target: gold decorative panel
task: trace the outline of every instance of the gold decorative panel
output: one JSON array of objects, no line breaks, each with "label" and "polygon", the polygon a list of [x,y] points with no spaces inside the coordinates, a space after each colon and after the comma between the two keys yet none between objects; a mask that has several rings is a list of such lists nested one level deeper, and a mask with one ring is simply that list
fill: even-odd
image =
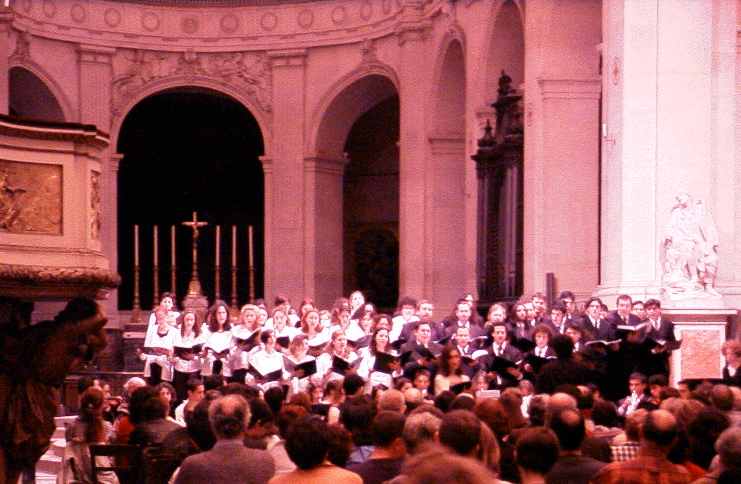
[{"label": "gold decorative panel", "polygon": [[0,231],[16,233],[36,233],[60,235],[62,231],[62,165],[17,162],[0,160]]},{"label": "gold decorative panel", "polygon": [[100,185],[101,179],[100,173],[96,171],[90,171],[90,236],[92,240],[100,240],[100,234],[102,217],[101,212],[101,189]]},{"label": "gold decorative panel", "polygon": [[686,329],[682,331],[682,378],[715,378],[719,377],[719,361],[720,347],[722,343],[720,331],[716,329],[698,330],[690,330]]}]

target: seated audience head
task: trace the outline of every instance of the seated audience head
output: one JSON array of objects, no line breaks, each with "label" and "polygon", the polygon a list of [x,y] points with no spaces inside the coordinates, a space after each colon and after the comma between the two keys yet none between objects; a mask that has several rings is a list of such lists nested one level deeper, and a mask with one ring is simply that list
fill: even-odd
[{"label": "seated audience head", "polygon": [[619,417],[616,406],[611,402],[607,400],[596,400],[592,408],[591,418],[595,425],[601,426],[609,428],[617,427],[619,423]]},{"label": "seated audience head", "polygon": [[561,451],[575,451],[579,450],[585,437],[586,432],[584,419],[579,411],[572,409],[565,409],[553,415],[550,421],[549,427],[554,432],[558,439]]},{"label": "seated audience head", "polygon": [[627,440],[633,442],[639,442],[640,440],[642,428],[648,414],[647,410],[639,408],[628,416],[625,421],[625,425],[624,429]]},{"label": "seated audience head", "polygon": [[153,387],[145,386],[136,389],[131,397],[129,409],[130,415],[130,421],[135,425],[160,419],[164,419],[167,415],[168,407],[160,395],[158,390]]},{"label": "seated audience head", "polygon": [[741,470],[741,428],[735,426],[724,430],[715,443],[715,449],[719,458],[721,469],[725,470],[729,469],[736,470]]},{"label": "seated audience head", "polygon": [[284,405],[276,417],[279,436],[283,439],[285,439],[289,430],[291,425],[296,421],[301,418],[309,415],[309,411],[303,406],[292,404]]},{"label": "seated audience head", "polygon": [[454,392],[448,390],[441,392],[435,396],[434,403],[435,407],[439,408],[444,413],[451,410],[451,406],[454,400],[456,400],[456,396]]},{"label": "seated audience head", "polygon": [[550,397],[548,394],[537,394],[533,395],[528,406],[528,414],[531,426],[541,426],[545,425],[547,413],[548,404]]},{"label": "seated audience head", "polygon": [[565,335],[557,334],[552,338],[551,345],[558,359],[565,359],[571,357],[574,348],[574,344],[571,338]]},{"label": "seated audience head", "polygon": [[387,411],[381,411],[374,418],[371,427],[371,434],[373,445],[379,448],[388,449],[392,449],[398,453],[403,454],[404,450],[403,435],[405,424],[405,417],[401,414],[397,412]]},{"label": "seated audience head", "polygon": [[358,374],[353,373],[347,375],[343,380],[343,390],[347,399],[349,399],[363,394],[365,386],[365,380]]},{"label": "seated audience head", "polygon": [[714,444],[723,431],[725,431],[730,425],[730,420],[724,413],[717,409],[711,407],[707,407],[699,413],[697,417],[690,423],[687,429],[687,435],[689,442],[689,456],[691,461],[703,468],[708,469],[715,454]]},{"label": "seated audience head", "polygon": [[488,484],[496,481],[495,476],[484,465],[469,458],[453,454],[447,449],[436,446],[428,446],[421,452],[408,459],[405,463],[402,471],[405,478],[403,482],[407,484],[427,484],[440,483],[463,484]]},{"label": "seated audience head", "polygon": [[341,467],[346,467],[353,449],[353,435],[340,424],[332,424],[327,426],[328,436],[328,445],[327,460],[334,465]]},{"label": "seated audience head", "polygon": [[129,399],[136,389],[146,386],[146,382],[142,378],[138,377],[132,377],[126,381],[123,387],[124,389],[124,396],[123,394],[124,399]]},{"label": "seated audience head", "polygon": [[678,435],[677,421],[673,415],[667,411],[663,410],[655,410],[648,413],[642,428],[641,435],[641,441],[642,445],[650,446],[659,450],[665,454],[669,451]]},{"label": "seated audience head", "polygon": [[246,399],[238,395],[228,395],[213,401],[209,407],[209,419],[212,428],[217,439],[231,439],[240,438],[246,430],[251,417],[250,407]]},{"label": "seated audience head", "polygon": [[558,459],[559,453],[558,440],[554,433],[549,429],[542,427],[535,427],[527,429],[518,437],[515,449],[515,460],[520,473],[524,480],[526,475],[545,476],[550,470]]},{"label": "seated audience head", "polygon": [[215,390],[221,390],[223,386],[224,382],[223,376],[220,374],[216,375],[207,375],[203,377],[204,383],[204,391]]},{"label": "seated audience head", "polygon": [[389,389],[381,394],[380,398],[378,399],[377,408],[379,412],[384,411],[395,411],[404,414],[406,411],[406,406],[404,396],[401,391],[394,389]]},{"label": "seated audience head", "polygon": [[374,413],[371,404],[363,400],[357,400],[343,405],[340,417],[340,421],[346,429],[352,433],[354,439],[361,436],[366,436],[369,432]]},{"label": "seated audience head", "polygon": [[502,404],[499,400],[492,398],[488,398],[478,402],[475,408],[475,415],[485,424],[489,427],[497,438],[501,441],[510,433],[511,429],[509,418]]},{"label": "seated audience head", "polygon": [[630,373],[629,380],[629,388],[631,392],[636,394],[641,395],[645,394],[647,380],[644,374],[638,372]]},{"label": "seated audience head", "polygon": [[198,402],[191,413],[186,416],[186,425],[188,434],[202,452],[212,448],[216,441],[216,436],[215,436],[209,420],[209,408],[212,401],[222,396],[212,391],[207,393],[202,400]]},{"label": "seated audience head", "polygon": [[734,394],[729,386],[722,384],[717,384],[713,386],[710,397],[713,407],[723,412],[728,412],[734,409]]},{"label": "seated audience head", "polygon": [[439,439],[440,443],[452,449],[460,455],[471,457],[475,457],[478,451],[478,447],[480,442],[481,428],[481,423],[474,413],[466,410],[454,410],[444,415],[439,431]]},{"label": "seated audience head", "polygon": [[301,470],[308,470],[320,466],[326,459],[328,454],[330,442],[330,436],[328,426],[320,417],[309,415],[298,419],[290,426],[286,438],[285,448],[288,455],[292,462]]},{"label": "seated audience head", "polygon": [[453,399],[448,410],[450,411],[457,410],[466,410],[473,411],[476,405],[475,399],[472,394],[462,393]]},{"label": "seated audience head", "polygon": [[561,392],[556,392],[548,399],[547,410],[546,423],[548,423],[551,417],[563,410],[568,409],[578,410],[578,406],[576,398],[569,394]]},{"label": "seated audience head", "polygon": [[407,452],[413,454],[424,445],[433,442],[440,428],[442,419],[430,412],[419,412],[417,413],[411,413],[406,419],[404,426],[403,437]]}]

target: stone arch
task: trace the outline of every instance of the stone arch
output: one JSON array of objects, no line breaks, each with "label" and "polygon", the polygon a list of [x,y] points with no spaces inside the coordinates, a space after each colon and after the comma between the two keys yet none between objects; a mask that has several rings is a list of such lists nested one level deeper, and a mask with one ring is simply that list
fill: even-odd
[{"label": "stone arch", "polygon": [[32,101],[33,105],[27,106],[30,110],[29,116],[51,121],[69,122],[75,118],[73,111],[69,102],[58,83],[39,65],[29,60],[24,60],[20,62],[11,63],[9,70],[10,81],[9,86],[11,107],[13,107],[15,85],[21,85],[26,89],[31,88],[35,93],[31,95],[23,94],[23,99]]},{"label": "stone arch", "polygon": [[503,69],[513,79],[512,85],[516,88],[524,82],[525,39],[524,32],[524,14],[520,0],[503,0],[493,4],[491,17],[495,20],[488,24],[485,43],[486,47],[482,52],[479,64],[486,67],[481,71],[483,76],[480,81],[482,97],[478,104],[490,104],[496,97],[498,80]]},{"label": "stone arch", "polygon": [[334,159],[342,159],[344,151],[344,143],[354,122],[364,113],[383,100],[399,94],[399,83],[395,72],[388,65],[378,63],[364,65],[349,73],[333,85],[321,99],[312,117],[311,131],[308,140],[307,153]]},{"label": "stone arch", "polygon": [[246,108],[255,118],[261,131],[263,138],[264,151],[263,156],[269,158],[272,152],[272,125],[269,114],[260,109],[254,101],[238,90],[234,89],[222,81],[206,78],[177,76],[179,77],[170,77],[150,83],[125,102],[119,109],[113,109],[111,127],[111,146],[117,146],[122,126],[127,116],[133,108],[143,100],[153,95],[166,91],[179,88],[201,88],[219,93],[228,96]]},{"label": "stone arch", "polygon": [[432,86],[432,109],[433,115],[432,136],[447,134],[464,135],[465,123],[465,95],[466,91],[465,50],[463,37],[455,32],[448,32],[441,43],[434,77],[436,81]]}]

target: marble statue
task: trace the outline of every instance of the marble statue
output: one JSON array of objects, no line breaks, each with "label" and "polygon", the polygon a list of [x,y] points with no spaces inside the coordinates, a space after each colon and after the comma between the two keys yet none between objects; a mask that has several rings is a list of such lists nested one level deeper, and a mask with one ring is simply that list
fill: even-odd
[{"label": "marble statue", "polygon": [[669,223],[667,227],[662,246],[662,292],[671,299],[687,299],[707,297],[721,297],[715,288],[715,283],[718,266],[718,251],[719,243],[717,229],[713,219],[702,200],[694,201],[688,193],[680,193],[675,198],[676,203],[672,209]]}]

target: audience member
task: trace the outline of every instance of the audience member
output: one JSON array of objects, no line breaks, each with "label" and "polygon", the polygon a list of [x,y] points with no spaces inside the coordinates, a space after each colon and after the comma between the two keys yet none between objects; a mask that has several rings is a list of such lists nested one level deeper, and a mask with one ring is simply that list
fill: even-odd
[{"label": "audience member", "polygon": [[400,474],[406,451],[403,438],[405,419],[401,412],[383,411],[375,416],[371,427],[372,441],[375,449],[364,463],[349,465],[348,469],[360,475],[364,484],[381,484],[395,477]]},{"label": "audience member", "polygon": [[551,430],[541,427],[535,427],[523,431],[518,440],[515,451],[516,461],[517,466],[521,478],[519,482],[523,484],[533,484],[545,482],[546,476],[558,459],[559,455],[559,450],[557,437]]},{"label": "audience member", "polygon": [[586,431],[583,417],[579,411],[572,409],[565,409],[553,415],[550,420],[550,428],[555,434],[558,439],[560,450],[558,459],[546,476],[546,482],[550,484],[569,483],[573,484],[588,483],[595,474],[603,467],[606,463],[582,455],[581,447],[586,435]]},{"label": "audience member", "polygon": [[237,395],[227,395],[210,403],[209,409],[209,419],[217,441],[212,449],[186,458],[177,475],[175,484],[210,482],[208,483],[267,483],[275,473],[275,465],[268,451],[245,448],[243,441],[250,417],[249,405],[245,399]]}]

